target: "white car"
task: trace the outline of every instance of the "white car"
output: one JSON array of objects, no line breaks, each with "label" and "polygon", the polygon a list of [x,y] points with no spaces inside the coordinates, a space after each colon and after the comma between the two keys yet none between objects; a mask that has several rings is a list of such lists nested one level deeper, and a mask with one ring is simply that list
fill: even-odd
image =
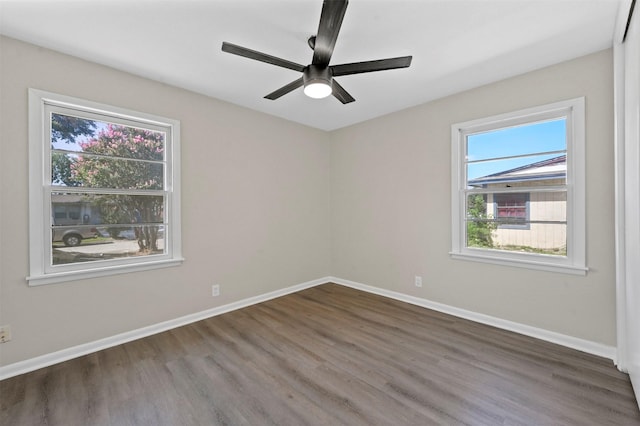
[{"label": "white car", "polygon": [[53,228],[52,242],[62,241],[66,246],[76,246],[81,244],[82,240],[87,238],[91,238],[96,236],[98,231],[95,227],[87,228],[83,227],[73,228],[63,227],[65,228]]}]

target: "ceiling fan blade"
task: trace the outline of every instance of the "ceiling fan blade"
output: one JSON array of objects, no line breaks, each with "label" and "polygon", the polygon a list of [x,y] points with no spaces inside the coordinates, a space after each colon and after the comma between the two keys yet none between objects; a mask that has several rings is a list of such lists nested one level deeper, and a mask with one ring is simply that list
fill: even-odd
[{"label": "ceiling fan blade", "polygon": [[314,53],[312,63],[318,66],[324,67],[328,66],[330,61],[346,10],[348,4],[348,0],[324,0],[319,26],[315,41]]},{"label": "ceiling fan blade", "polygon": [[360,62],[337,65],[330,67],[332,71],[333,76],[341,76],[362,73],[409,67],[412,60],[412,56],[404,56],[406,57],[401,57],[378,60]]},{"label": "ceiling fan blade", "polygon": [[355,100],[334,78],[332,81],[332,93],[334,97],[335,97],[343,104],[354,102]]},{"label": "ceiling fan blade", "polygon": [[302,86],[303,86],[303,79],[302,77],[284,86],[265,96],[264,98],[272,100],[278,99],[280,97]]},{"label": "ceiling fan blade", "polygon": [[223,42],[222,47],[222,51],[255,60],[286,68],[301,72],[306,68],[302,65],[286,60],[250,49],[230,43]]}]

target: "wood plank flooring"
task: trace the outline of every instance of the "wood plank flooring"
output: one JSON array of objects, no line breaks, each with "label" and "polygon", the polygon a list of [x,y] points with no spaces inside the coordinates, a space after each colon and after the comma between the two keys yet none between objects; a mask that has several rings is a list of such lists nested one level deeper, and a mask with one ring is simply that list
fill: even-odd
[{"label": "wood plank flooring", "polygon": [[442,425],[640,425],[640,414],[628,379],[607,360],[545,342],[333,284],[326,284],[116,347],[0,382],[0,425],[62,425]]}]

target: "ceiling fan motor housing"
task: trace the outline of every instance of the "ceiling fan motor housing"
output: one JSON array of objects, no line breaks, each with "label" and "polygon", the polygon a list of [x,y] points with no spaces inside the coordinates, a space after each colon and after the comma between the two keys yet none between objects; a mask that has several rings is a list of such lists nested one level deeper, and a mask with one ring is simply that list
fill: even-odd
[{"label": "ceiling fan motor housing", "polygon": [[311,84],[324,84],[332,87],[332,73],[330,67],[327,66],[323,67],[319,67],[315,65],[311,64],[306,66],[303,72],[303,81],[305,87]]}]

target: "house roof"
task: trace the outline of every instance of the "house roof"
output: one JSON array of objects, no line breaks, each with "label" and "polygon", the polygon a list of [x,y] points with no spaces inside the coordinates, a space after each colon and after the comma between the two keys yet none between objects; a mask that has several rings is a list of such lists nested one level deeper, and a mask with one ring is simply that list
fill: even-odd
[{"label": "house roof", "polygon": [[54,194],[52,197],[52,204],[65,203],[79,203],[86,202],[86,197],[82,194]]},{"label": "house roof", "polygon": [[468,183],[470,186],[479,187],[490,184],[505,183],[510,183],[526,181],[546,180],[562,178],[566,176],[566,154],[560,156],[511,169],[470,180]]}]

